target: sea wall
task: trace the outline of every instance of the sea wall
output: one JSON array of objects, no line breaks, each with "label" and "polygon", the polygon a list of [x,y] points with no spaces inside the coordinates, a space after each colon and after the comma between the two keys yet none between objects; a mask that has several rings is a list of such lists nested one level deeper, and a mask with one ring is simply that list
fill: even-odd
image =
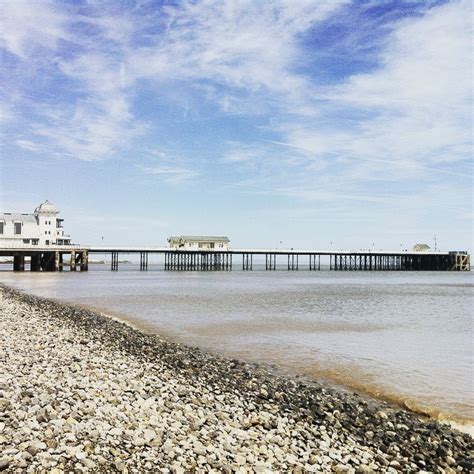
[{"label": "sea wall", "polygon": [[20,472],[287,472],[469,472],[473,467],[468,453],[474,448],[472,438],[433,421],[421,419],[413,413],[325,385],[276,375],[265,368],[215,356],[144,333],[125,324],[94,312],[31,296],[0,286],[0,471]]}]

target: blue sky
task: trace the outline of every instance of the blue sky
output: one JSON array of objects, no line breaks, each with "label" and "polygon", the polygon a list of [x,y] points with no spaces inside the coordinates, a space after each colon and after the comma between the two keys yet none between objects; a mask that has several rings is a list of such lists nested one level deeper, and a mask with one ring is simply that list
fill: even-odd
[{"label": "blue sky", "polygon": [[442,249],[472,249],[472,14],[470,1],[353,1],[336,0],[238,1],[5,1],[0,2],[1,93],[0,116],[1,149],[0,208],[6,211],[30,212],[45,198],[57,204],[76,243],[134,244],[161,245],[172,234],[228,234],[234,247],[268,247],[333,248],[408,248],[418,241],[432,243],[435,234]]}]

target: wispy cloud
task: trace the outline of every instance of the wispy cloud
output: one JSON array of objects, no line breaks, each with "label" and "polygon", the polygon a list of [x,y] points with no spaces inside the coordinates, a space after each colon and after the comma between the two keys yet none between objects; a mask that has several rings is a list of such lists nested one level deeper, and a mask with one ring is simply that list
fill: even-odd
[{"label": "wispy cloud", "polygon": [[[390,167],[392,173],[399,169],[402,178],[408,168],[411,172],[416,169],[425,172],[431,166],[451,162],[466,163],[470,160],[472,149],[471,123],[472,89],[471,61],[465,59],[471,56],[472,28],[470,18],[470,2],[462,1],[433,8],[420,18],[404,20],[395,25],[380,54],[379,67],[370,73],[356,74],[343,84],[326,88],[323,95],[327,101],[322,119],[311,123],[291,122],[281,126],[280,130],[287,138],[286,143],[315,157],[333,156],[344,157],[351,163],[364,165],[369,161],[381,160]],[[341,119],[341,110],[346,117],[352,116],[351,122]],[[336,120],[330,120],[330,114],[335,114]]]},{"label": "wispy cloud", "polygon": [[28,140],[16,140],[15,142],[17,146],[18,146],[23,149],[30,151],[35,152],[43,151],[43,146],[39,143]]},{"label": "wispy cloud", "polygon": [[40,48],[47,50],[56,49],[60,40],[67,40],[69,37],[67,24],[68,20],[67,15],[60,12],[49,2],[45,2],[33,4],[27,0],[3,1],[0,7],[0,45],[7,51],[24,59],[28,59],[33,54]]},{"label": "wispy cloud", "polygon": [[179,184],[190,181],[194,180],[200,174],[192,169],[177,167],[159,166],[155,166],[149,167],[143,166],[139,168],[145,173],[150,175],[154,175],[160,177],[164,181],[171,184]]},{"label": "wispy cloud", "polygon": [[[430,2],[414,2],[415,14],[401,17],[389,10],[367,20],[373,2],[290,0],[264,2],[226,1],[181,2],[164,6],[138,2],[119,8],[113,2],[87,3],[82,7],[61,3],[2,2],[1,45],[7,53],[7,66],[24,73],[22,81],[6,79],[7,96],[19,98],[7,107],[4,120],[17,121],[20,132],[10,140],[23,150],[40,154],[58,154],[90,161],[113,157],[137,148],[138,138],[154,146],[158,153],[166,148],[167,133],[161,130],[178,107],[183,108],[183,131],[174,135],[176,148],[188,139],[184,124],[192,120],[210,149],[219,140],[222,150],[212,159],[194,154],[189,140],[187,157],[178,161],[163,159],[141,162],[132,154],[141,171],[171,184],[196,181],[221,172],[220,181],[238,188],[308,200],[349,199],[393,203],[387,196],[387,185],[399,184],[390,193],[399,197],[421,186],[427,188],[450,176],[465,181],[460,186],[465,192],[472,164],[471,107],[472,103],[471,44],[472,33],[470,1],[463,0],[437,5]],[[371,59],[348,74],[351,46],[355,55],[365,54]],[[218,119],[229,120],[236,116],[242,123],[228,121],[221,138]],[[239,125],[252,133],[240,133]]]}]

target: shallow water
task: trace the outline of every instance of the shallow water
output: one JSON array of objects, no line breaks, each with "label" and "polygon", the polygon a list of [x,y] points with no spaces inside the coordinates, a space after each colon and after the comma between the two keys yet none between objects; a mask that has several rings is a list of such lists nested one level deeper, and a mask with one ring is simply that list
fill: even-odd
[{"label": "shallow water", "polygon": [[106,265],[92,265],[88,273],[44,273],[40,274],[0,272],[0,281],[38,295],[80,304],[125,317],[138,325],[146,327],[178,341],[243,359],[274,364],[284,370],[316,378],[323,377],[349,387],[399,403],[437,418],[454,420],[470,426],[474,425],[473,325],[474,282],[472,273],[438,272],[319,272],[297,271],[167,272],[151,266],[148,272],[139,272],[136,265],[121,265],[119,272],[111,272]]}]

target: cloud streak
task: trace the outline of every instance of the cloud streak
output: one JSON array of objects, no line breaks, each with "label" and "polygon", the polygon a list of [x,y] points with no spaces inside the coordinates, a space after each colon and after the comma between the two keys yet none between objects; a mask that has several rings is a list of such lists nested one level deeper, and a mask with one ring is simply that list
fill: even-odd
[{"label": "cloud streak", "polygon": [[[5,2],[2,6],[2,45],[8,56],[8,64],[34,78],[31,88],[41,91],[32,100],[27,83],[7,82],[7,95],[20,97],[5,108],[4,121],[16,122],[21,133],[11,139],[21,150],[45,155],[54,154],[89,161],[124,156],[142,140],[158,149],[166,149],[166,133],[159,128],[178,107],[185,109],[183,127],[195,117],[202,118],[202,134],[209,116],[216,115],[234,127],[233,117],[247,121],[245,127],[252,129],[251,136],[223,136],[220,150],[213,159],[202,160],[191,152],[183,163],[155,162],[140,163],[139,170],[171,184],[210,179],[220,172],[235,188],[266,189],[275,193],[315,200],[348,196],[367,196],[363,188],[371,187],[371,196],[382,196],[387,183],[403,183],[393,192],[399,196],[407,191],[407,182],[419,187],[471,173],[471,62],[470,1],[456,1],[432,7],[429,3],[417,8],[417,15],[398,18],[392,12],[384,15],[383,35],[370,37],[371,68],[332,78],[324,76],[323,61],[332,56],[337,63],[352,41],[362,37],[363,26],[350,23],[349,9],[358,5],[344,1],[206,2],[181,2],[173,6],[154,7],[153,3],[134,3],[126,8],[115,7],[114,3],[86,4],[82,10],[70,5],[44,3],[41,8],[29,2]],[[345,47],[338,51],[336,40],[326,46],[312,37],[316,27],[322,27],[329,24],[353,30],[339,42]],[[368,12],[370,5],[363,7],[358,19]],[[364,45],[353,45],[359,55]]]}]

